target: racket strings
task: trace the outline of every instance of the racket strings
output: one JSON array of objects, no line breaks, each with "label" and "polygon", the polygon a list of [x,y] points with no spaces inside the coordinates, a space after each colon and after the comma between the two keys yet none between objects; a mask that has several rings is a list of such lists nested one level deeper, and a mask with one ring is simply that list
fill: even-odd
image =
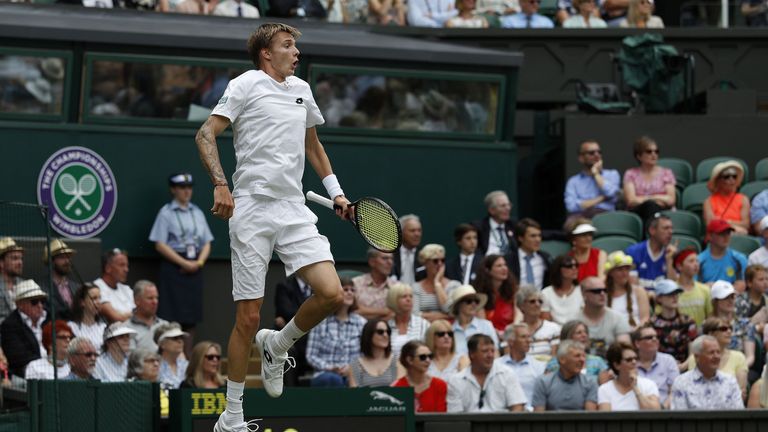
[{"label": "racket strings", "polygon": [[395,251],[400,245],[401,237],[398,220],[387,206],[375,200],[364,199],[357,203],[355,210],[357,214],[356,217],[359,232],[373,245],[378,249],[386,251]]}]

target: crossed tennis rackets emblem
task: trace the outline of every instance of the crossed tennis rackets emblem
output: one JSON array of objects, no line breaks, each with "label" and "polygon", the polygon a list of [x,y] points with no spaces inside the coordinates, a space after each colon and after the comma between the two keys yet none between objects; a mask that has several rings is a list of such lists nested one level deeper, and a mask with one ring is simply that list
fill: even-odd
[{"label": "crossed tennis rackets emblem", "polygon": [[[87,210],[91,212],[92,208],[84,198],[90,196],[96,190],[97,184],[96,178],[91,174],[86,174],[81,177],[78,182],[72,174],[64,173],[58,178],[58,184],[63,193],[71,197],[71,198],[64,208],[65,211],[69,211],[76,202],[81,205]],[[75,213],[79,215],[80,211],[76,208]]]}]

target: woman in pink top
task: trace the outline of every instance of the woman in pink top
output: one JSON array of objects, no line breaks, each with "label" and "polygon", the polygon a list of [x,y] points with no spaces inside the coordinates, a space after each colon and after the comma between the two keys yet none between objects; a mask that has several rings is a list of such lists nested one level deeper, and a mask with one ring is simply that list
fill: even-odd
[{"label": "woman in pink top", "polygon": [[624,175],[624,194],[629,210],[638,214],[644,222],[648,220],[657,212],[673,208],[676,200],[675,189],[675,177],[671,170],[658,166],[659,150],[657,143],[646,135],[636,140],[634,147],[634,156],[639,163],[639,167],[627,170]]},{"label": "woman in pink top", "polygon": [[707,183],[707,187],[712,193],[703,205],[703,217],[705,225],[716,219],[726,220],[733,228],[737,234],[747,234],[750,226],[750,202],[746,196],[737,192],[743,181],[744,172],[740,163],[733,160],[718,163],[713,169],[710,178]]}]

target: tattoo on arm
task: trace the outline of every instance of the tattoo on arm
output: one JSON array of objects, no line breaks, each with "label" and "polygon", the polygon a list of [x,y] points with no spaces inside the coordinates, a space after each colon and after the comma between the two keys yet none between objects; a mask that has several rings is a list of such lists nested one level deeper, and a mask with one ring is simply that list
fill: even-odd
[{"label": "tattoo on arm", "polygon": [[220,163],[215,134],[213,130],[213,119],[209,117],[199,130],[195,138],[201,160],[208,172],[211,179],[215,185],[222,184],[227,184],[227,180]]}]

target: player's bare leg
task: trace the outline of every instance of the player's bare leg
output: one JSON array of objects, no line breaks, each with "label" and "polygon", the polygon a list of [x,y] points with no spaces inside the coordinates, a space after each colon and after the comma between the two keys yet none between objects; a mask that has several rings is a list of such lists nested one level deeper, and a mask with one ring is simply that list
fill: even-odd
[{"label": "player's bare leg", "polygon": [[282,394],[283,384],[284,363],[288,360],[287,351],[299,339],[329,315],[339,308],[342,303],[342,291],[339,279],[333,264],[329,261],[324,261],[305,266],[299,270],[299,274],[313,290],[313,294],[301,305],[294,318],[280,331],[265,329],[260,330],[256,337],[257,345],[261,351],[262,359],[262,378],[265,389],[270,396],[278,397]]}]

